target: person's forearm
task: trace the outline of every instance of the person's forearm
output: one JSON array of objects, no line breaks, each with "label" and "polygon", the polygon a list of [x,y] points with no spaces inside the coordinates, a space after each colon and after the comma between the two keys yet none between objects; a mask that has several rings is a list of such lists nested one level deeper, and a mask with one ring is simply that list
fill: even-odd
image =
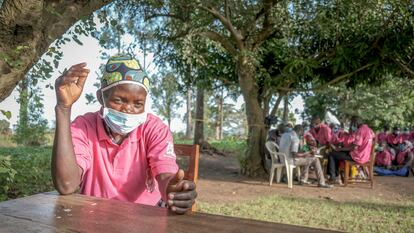
[{"label": "person's forearm", "polygon": [[75,192],[78,187],[80,183],[80,169],[76,162],[72,140],[71,136],[70,125],[70,119],[71,109],[58,106],[55,107],[56,119],[56,125],[53,149],[52,156],[52,176],[55,187],[59,193],[64,194],[69,194]]}]

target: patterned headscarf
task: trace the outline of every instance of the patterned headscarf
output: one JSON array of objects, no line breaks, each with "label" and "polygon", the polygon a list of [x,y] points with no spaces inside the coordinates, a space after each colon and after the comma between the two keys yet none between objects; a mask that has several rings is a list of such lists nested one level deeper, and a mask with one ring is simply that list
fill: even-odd
[{"label": "patterned headscarf", "polygon": [[144,71],[137,60],[128,55],[120,54],[122,55],[116,55],[109,58],[107,63],[106,63],[103,75],[101,79],[101,87],[102,91],[106,90],[117,85],[126,83],[138,85],[144,88],[148,94],[149,90],[149,81],[147,73]]}]

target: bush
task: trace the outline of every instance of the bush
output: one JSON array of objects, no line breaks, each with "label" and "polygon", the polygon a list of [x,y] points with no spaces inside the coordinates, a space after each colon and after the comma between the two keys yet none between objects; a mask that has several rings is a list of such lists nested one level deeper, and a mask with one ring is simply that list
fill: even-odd
[{"label": "bush", "polygon": [[53,186],[50,169],[51,147],[18,147],[14,148],[0,148],[0,202],[12,198],[16,198],[31,195],[36,193],[50,191],[54,189]]}]

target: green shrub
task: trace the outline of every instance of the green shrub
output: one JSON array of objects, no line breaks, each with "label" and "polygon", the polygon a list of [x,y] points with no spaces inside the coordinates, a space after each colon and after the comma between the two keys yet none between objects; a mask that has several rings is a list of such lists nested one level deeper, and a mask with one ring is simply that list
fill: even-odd
[{"label": "green shrub", "polygon": [[15,198],[53,190],[53,186],[50,169],[51,147],[18,147],[14,148],[0,148],[0,172],[0,184],[0,201],[6,200],[11,198]]}]

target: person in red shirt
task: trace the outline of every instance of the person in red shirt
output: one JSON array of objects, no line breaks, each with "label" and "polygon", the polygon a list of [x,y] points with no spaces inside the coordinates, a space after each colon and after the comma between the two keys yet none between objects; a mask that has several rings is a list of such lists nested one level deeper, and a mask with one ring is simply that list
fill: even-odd
[{"label": "person in red shirt", "polygon": [[389,127],[390,126],[386,125],[383,127],[383,131],[378,133],[377,136],[377,141],[380,145],[383,142],[387,142],[388,133],[389,129]]},{"label": "person in red shirt", "polygon": [[414,149],[413,145],[410,141],[406,140],[403,144],[401,144],[400,152],[398,153],[396,157],[396,161],[397,165],[404,166],[410,166],[412,163],[414,158],[413,147]]},{"label": "person in red shirt", "polygon": [[378,166],[382,166],[388,168],[390,168],[394,159],[395,159],[395,156],[390,149],[387,144],[386,141],[382,141],[379,145],[377,149],[375,165]]},{"label": "person in red shirt", "polygon": [[329,165],[328,175],[330,175],[330,182],[342,183],[337,178],[339,174],[339,160],[347,160],[354,161],[359,164],[363,164],[369,161],[370,157],[373,140],[375,136],[373,131],[367,126],[369,125],[364,124],[361,118],[354,115],[351,119],[351,130],[355,133],[354,139],[351,145],[347,147],[337,148],[329,154],[328,167]]},{"label": "person in red shirt", "polygon": [[389,146],[398,152],[399,150],[399,145],[403,143],[403,138],[401,133],[400,132],[400,128],[396,126],[393,129],[392,133],[387,136],[387,142]]},{"label": "person in red shirt", "polygon": [[344,132],[340,127],[340,126],[333,123],[332,122],[329,126],[331,130],[331,144],[335,144],[336,145],[341,143],[342,137]]},{"label": "person in red shirt", "polygon": [[331,130],[326,124],[322,123],[320,117],[318,116],[313,116],[312,119],[312,124],[313,128],[310,131],[310,132],[319,145],[324,146],[328,146],[331,141],[331,137],[332,135]]}]

